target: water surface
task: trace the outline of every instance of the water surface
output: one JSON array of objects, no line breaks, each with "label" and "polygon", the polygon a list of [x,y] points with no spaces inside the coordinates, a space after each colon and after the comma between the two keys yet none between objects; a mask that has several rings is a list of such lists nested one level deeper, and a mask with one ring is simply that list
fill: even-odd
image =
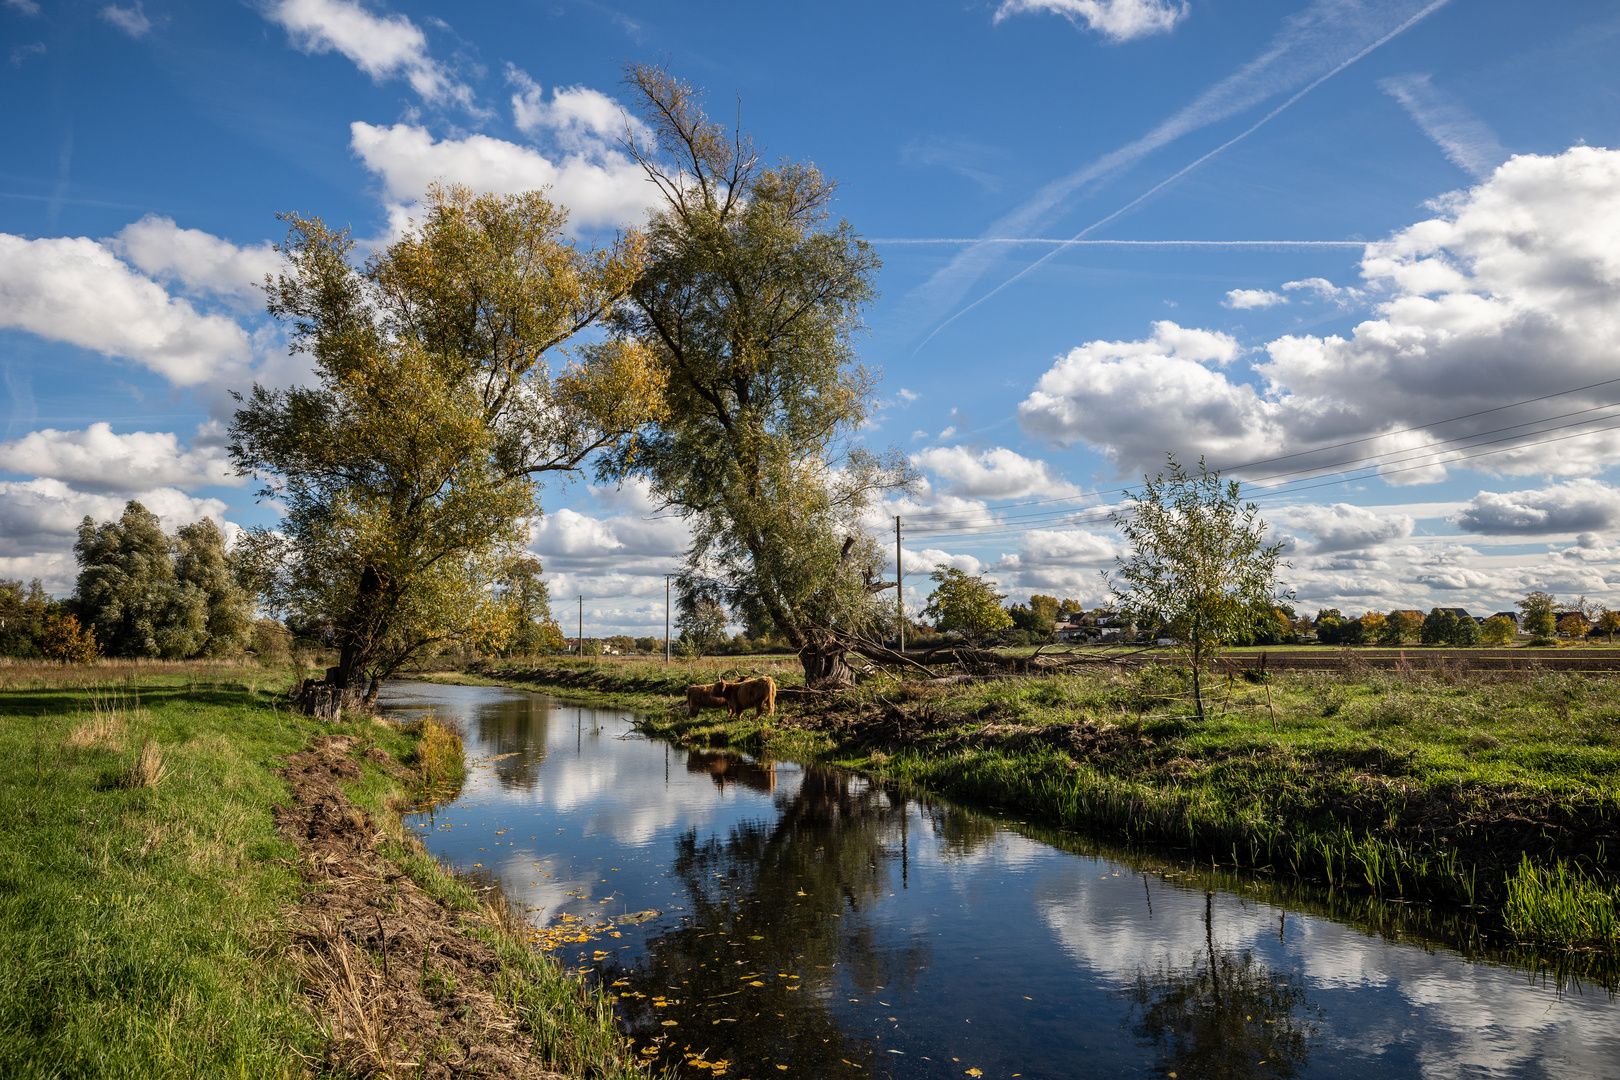
[{"label": "water surface", "polygon": [[637,1050],[692,1077],[1136,1077],[1620,1077],[1620,1010],[1604,989],[1547,978],[1326,918],[1319,904],[1285,905],[1249,894],[1266,889],[1153,859],[1150,865],[1008,817],[914,796],[848,773],[683,749],[636,736],[629,712],[573,706],[505,688],[389,684],[381,705],[396,715],[431,710],[466,727],[471,773],[458,799],[410,822],[437,856],[503,890],[541,928],[599,927],[588,942],[566,942],[554,955],[612,986]]}]

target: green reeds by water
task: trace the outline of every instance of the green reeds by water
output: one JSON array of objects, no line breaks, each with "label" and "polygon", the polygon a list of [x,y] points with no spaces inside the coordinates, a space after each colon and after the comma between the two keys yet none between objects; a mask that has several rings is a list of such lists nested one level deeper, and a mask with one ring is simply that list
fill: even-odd
[{"label": "green reeds by water", "polygon": [[1525,855],[1515,875],[1507,880],[1503,914],[1505,923],[1514,936],[1523,940],[1574,948],[1614,948],[1620,944],[1620,920],[1617,916],[1618,891],[1560,859],[1547,866],[1537,866]]}]

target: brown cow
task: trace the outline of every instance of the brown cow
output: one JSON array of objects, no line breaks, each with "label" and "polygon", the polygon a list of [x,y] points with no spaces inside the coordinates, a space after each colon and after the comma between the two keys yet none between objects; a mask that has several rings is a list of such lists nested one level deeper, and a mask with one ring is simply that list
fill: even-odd
[{"label": "brown cow", "polygon": [[734,712],[726,696],[727,688],[734,685],[723,680],[712,684],[694,684],[687,687],[686,693],[689,718],[695,718],[703,708],[725,708],[729,716]]},{"label": "brown cow", "polygon": [[722,692],[729,712],[739,716],[749,707],[756,708],[756,718],[768,713],[774,715],[775,707],[776,685],[769,676],[725,684]]}]

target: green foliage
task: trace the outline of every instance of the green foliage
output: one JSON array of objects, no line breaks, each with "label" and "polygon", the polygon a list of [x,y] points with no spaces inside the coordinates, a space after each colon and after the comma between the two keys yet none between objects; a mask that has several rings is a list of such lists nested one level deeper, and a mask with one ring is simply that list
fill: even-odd
[{"label": "green foliage", "polygon": [[1242,503],[1237,482],[1221,483],[1219,474],[1200,460],[1197,475],[1187,473],[1170,454],[1167,472],[1146,480],[1141,492],[1125,495],[1129,507],[1112,515],[1130,547],[1130,555],[1117,558],[1116,576],[1109,580],[1113,597],[1142,624],[1166,625],[1188,655],[1193,674],[1193,694],[1199,718],[1204,716],[1201,675],[1209,656],[1224,642],[1253,635],[1257,620],[1276,601],[1281,544],[1263,545],[1264,522],[1258,519],[1258,506]]},{"label": "green foliage", "polygon": [[164,534],[158,518],[138,502],[129,501],[120,520],[99,524],[87,516],[81,524],[74,550],[80,567],[74,602],[108,656],[176,659],[239,654],[251,637],[251,594],[240,584],[240,569],[225,551],[222,533],[207,519],[182,527],[173,539]]},{"label": "green foliage", "polygon": [[1525,632],[1537,636],[1551,636],[1557,630],[1555,612],[1557,601],[1555,595],[1542,591],[1533,591],[1516,604],[1524,613],[1521,619],[1522,626]]},{"label": "green foliage", "polygon": [[41,655],[41,637],[45,630],[48,618],[56,607],[45,592],[39,579],[35,578],[26,587],[22,581],[15,579],[0,579],[0,655],[19,658],[33,658]]},{"label": "green foliage", "polygon": [[288,214],[287,273],[269,283],[271,313],[290,325],[294,348],[313,359],[316,385],[280,391],[254,386],[231,423],[233,461],[267,483],[260,495],[281,500],[287,513],[276,529],[258,528],[248,542],[268,605],[340,650],[339,685],[350,695],[441,642],[491,646],[546,635],[540,594],[530,588],[539,570],[524,553],[538,474],[569,470],[659,415],[661,374],[640,348],[619,338],[575,350],[576,364],[557,374],[551,368],[565,343],[606,314],[642,269],[644,249],[639,234],[629,233],[607,251],[583,251],[562,239],[567,214],[537,192],[499,197],[434,186],[428,193],[426,218],[357,271],[351,237],[316,220]]},{"label": "green foliage", "polygon": [[686,576],[721,583],[724,604],[751,630],[774,626],[798,652],[817,684],[846,684],[853,678],[843,653],[883,619],[874,598],[883,552],[859,522],[875,494],[909,486],[915,474],[902,454],[873,455],[851,440],[874,407],[875,378],[858,363],[853,343],[880,262],[848,224],[830,219],[835,185],[811,164],[760,165],[750,137],[709,122],[695,90],[656,67],[630,65],[625,81],[657,139],[656,147],[630,144],[662,199],[648,226],[650,263],[620,310],[620,327],[645,345],[664,373],[664,421],[634,445],[621,448],[606,472],[646,476],[658,501],[680,513],[694,526]]},{"label": "green foliage", "polygon": [[678,615],[674,626],[678,635],[674,648],[682,658],[696,659],[711,651],[725,641],[728,617],[717,588],[707,583],[695,583],[682,577],[678,602]]},{"label": "green foliage", "polygon": [[940,632],[957,632],[970,642],[977,642],[987,634],[1012,626],[1015,621],[1001,605],[1006,594],[997,594],[981,575],[970,576],[960,569],[939,565],[931,576],[936,586],[923,613],[924,617],[932,619]]},{"label": "green foliage", "polygon": [[1596,626],[1597,630],[1607,635],[1612,643],[1615,631],[1620,630],[1620,611],[1604,608],[1601,612]]},{"label": "green foliage", "polygon": [[1474,647],[1480,643],[1481,633],[1479,624],[1470,617],[1460,617],[1450,611],[1436,607],[1425,619],[1420,630],[1420,639],[1424,645],[1443,645],[1455,647]]},{"label": "green foliage", "polygon": [[1399,610],[1391,612],[1386,616],[1377,637],[1377,644],[1387,647],[1396,647],[1400,645],[1418,629],[1412,626],[1410,616]]},{"label": "green foliage", "polygon": [[1620,945],[1620,913],[1615,890],[1588,876],[1580,867],[1558,859],[1548,866],[1537,865],[1525,854],[1514,876],[1508,880],[1506,901],[1503,908],[1504,920],[1511,932],[1520,939],[1568,947],[1596,947],[1612,949]]}]

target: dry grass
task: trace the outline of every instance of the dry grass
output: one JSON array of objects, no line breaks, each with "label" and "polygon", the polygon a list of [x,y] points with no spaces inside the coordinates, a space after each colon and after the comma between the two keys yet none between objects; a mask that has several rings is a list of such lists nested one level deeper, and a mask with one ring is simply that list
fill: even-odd
[{"label": "dry grass", "polygon": [[139,755],[126,766],[120,778],[120,787],[133,789],[156,787],[168,773],[168,768],[162,751],[158,744],[148,739],[143,741]]}]

